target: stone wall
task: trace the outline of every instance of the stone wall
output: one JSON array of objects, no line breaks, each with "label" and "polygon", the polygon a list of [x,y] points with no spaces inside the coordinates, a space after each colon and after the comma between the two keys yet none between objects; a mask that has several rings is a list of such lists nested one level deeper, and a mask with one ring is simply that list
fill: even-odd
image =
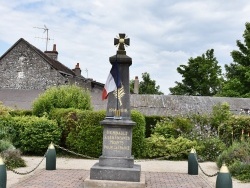
[{"label": "stone wall", "polygon": [[[213,106],[219,103],[227,103],[230,105],[230,109],[232,113],[237,114],[241,113],[241,109],[250,109],[250,98],[240,98],[218,97],[189,96],[160,95],[143,95],[131,94],[130,99],[131,109],[137,110],[145,115],[149,115],[170,116],[175,115],[198,114],[211,113]],[[31,103],[45,90],[33,90],[11,89],[0,89],[0,99],[5,105],[13,108],[22,109],[31,109]],[[101,101],[101,93],[96,91],[91,93],[91,99],[94,110],[107,110],[107,100]]]},{"label": "stone wall", "polygon": [[175,115],[199,114],[207,114],[211,113],[214,105],[219,104],[225,103],[229,104],[231,113],[238,114],[241,112],[241,109],[250,109],[250,98],[241,98],[219,97],[198,96],[164,95],[142,95],[132,94],[130,100],[131,98],[131,108],[137,110],[146,115],[172,116]]}]

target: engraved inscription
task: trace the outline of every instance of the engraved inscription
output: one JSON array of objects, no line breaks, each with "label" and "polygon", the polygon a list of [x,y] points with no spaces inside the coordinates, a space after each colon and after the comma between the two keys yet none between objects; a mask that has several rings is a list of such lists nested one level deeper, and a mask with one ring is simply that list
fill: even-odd
[{"label": "engraved inscription", "polygon": [[[120,109],[119,109],[121,113],[125,113],[129,111],[126,109],[122,109],[124,108]],[[111,112],[116,112],[117,109],[113,108],[109,108],[108,111]]]},{"label": "engraved inscription", "polygon": [[128,143],[131,139],[132,138],[128,135],[128,131],[123,131],[125,130],[120,131],[116,130],[107,130],[104,136],[104,140],[106,144],[104,145],[104,149],[113,150],[130,150],[130,145]]}]

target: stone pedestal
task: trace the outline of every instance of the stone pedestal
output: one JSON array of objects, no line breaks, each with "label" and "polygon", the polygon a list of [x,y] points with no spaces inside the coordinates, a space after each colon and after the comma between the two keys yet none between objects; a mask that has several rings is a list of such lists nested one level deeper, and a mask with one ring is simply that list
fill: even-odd
[{"label": "stone pedestal", "polygon": [[141,169],[140,165],[135,165],[133,156],[131,156],[132,136],[132,129],[135,124],[132,120],[116,120],[112,119],[112,120],[107,119],[100,122],[104,126],[103,135],[103,148],[102,155],[99,159],[99,163],[96,163],[90,170],[90,179],[101,180],[126,181],[136,182],[140,182]]},{"label": "stone pedestal", "polygon": [[94,180],[89,178],[89,177],[84,180],[84,188],[145,188],[145,182],[146,182],[145,178],[145,174],[141,174],[140,181],[141,182],[135,182],[121,181],[103,180]]}]

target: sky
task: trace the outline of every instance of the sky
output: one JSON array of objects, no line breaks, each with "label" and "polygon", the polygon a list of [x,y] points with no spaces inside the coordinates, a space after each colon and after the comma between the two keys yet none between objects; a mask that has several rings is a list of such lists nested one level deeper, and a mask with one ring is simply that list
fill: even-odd
[{"label": "sky", "polygon": [[230,55],[231,50],[238,50],[236,44],[236,40],[244,40],[242,36],[245,29],[245,23],[250,21],[250,4],[249,0],[135,0],[58,0],[22,0],[14,1],[0,0],[0,10],[1,14],[0,23],[0,56],[4,54],[18,39],[23,38],[44,52],[46,48],[46,33],[43,28],[48,28],[48,50],[52,50],[54,44],[56,44],[58,53],[58,60],[71,69],[75,68],[76,63],[79,63],[82,71],[82,76],[92,78],[98,82],[105,83],[111,68],[109,61],[109,57],[116,54],[117,48],[114,44],[114,39],[121,33],[125,33],[130,40],[130,46],[126,47],[126,54],[132,58],[132,64],[130,67],[130,79],[134,79],[137,75],[142,82],[141,74],[145,72],[149,73],[152,80],[155,80],[161,91],[165,94],[169,94],[169,87],[175,87],[175,81],[180,81],[183,79],[176,69],[181,65],[187,64],[190,57],[194,58],[203,54],[209,49],[214,49],[214,54],[223,70],[225,64],[229,64],[233,61]]}]

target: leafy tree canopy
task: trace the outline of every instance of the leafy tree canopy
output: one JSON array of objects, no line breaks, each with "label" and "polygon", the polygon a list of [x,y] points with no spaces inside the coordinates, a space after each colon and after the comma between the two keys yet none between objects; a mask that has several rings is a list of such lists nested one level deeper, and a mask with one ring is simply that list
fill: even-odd
[{"label": "leafy tree canopy", "polygon": [[244,44],[239,40],[236,41],[237,47],[238,45],[239,50],[234,50],[230,53],[233,59],[233,63],[229,64],[230,65],[225,65],[226,75],[225,73],[226,79],[225,83],[223,86],[222,91],[219,96],[234,97],[250,97],[250,23],[246,23],[245,26],[246,28],[243,35],[244,40]]},{"label": "leafy tree canopy", "polygon": [[[164,93],[160,91],[160,86],[158,85],[156,85],[156,81],[151,79],[150,76],[150,74],[146,72],[145,72],[143,73],[142,74],[142,78],[143,80],[139,82],[139,94],[156,94],[160,95],[164,94]],[[134,85],[134,80],[130,80],[130,92],[133,93]]]},{"label": "leafy tree canopy", "polygon": [[218,62],[214,56],[214,51],[212,48],[211,50],[207,50],[206,53],[196,57],[197,58],[190,58],[187,65],[181,65],[177,68],[177,72],[181,74],[183,78],[182,82],[177,82],[176,80],[176,86],[169,89],[172,95],[181,95],[204,96],[212,96],[216,94],[220,89],[220,87],[222,83],[221,68],[218,64]]}]

